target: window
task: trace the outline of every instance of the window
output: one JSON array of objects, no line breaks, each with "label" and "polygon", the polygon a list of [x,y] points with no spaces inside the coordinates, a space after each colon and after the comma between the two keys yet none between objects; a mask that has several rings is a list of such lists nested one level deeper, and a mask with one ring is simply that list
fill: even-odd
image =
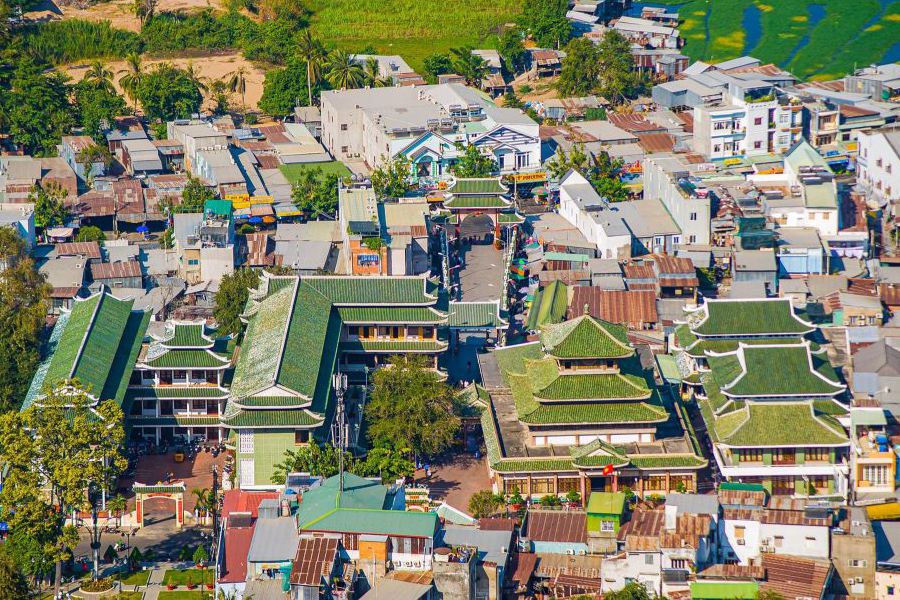
[{"label": "window", "polygon": [[671,559],[671,568],[676,569],[685,570],[689,568],[687,559]]},{"label": "window", "polygon": [[253,486],[255,481],[255,466],[253,458],[242,458],[240,461],[240,484],[242,487]]},{"label": "window", "polygon": [[348,152],[348,147],[346,146],[341,146],[341,151],[343,154],[347,154]]},{"label": "window", "polygon": [[805,460],[807,461],[826,462],[830,460],[830,453],[829,449],[825,448],[805,448]]},{"label": "window", "polygon": [[689,238],[689,243],[693,244],[694,243],[697,241],[696,235],[690,235]]},{"label": "window", "polygon": [[644,482],[644,489],[652,491],[660,491],[665,490],[666,478],[663,474],[663,476],[649,476],[645,477]]},{"label": "window", "polygon": [[762,145],[761,141],[755,141],[754,144],[754,149],[760,149]]},{"label": "window", "polygon": [[655,564],[655,556],[652,554],[645,554],[644,559],[645,565],[651,565]]},{"label": "window", "polygon": [[892,173],[892,166],[890,163],[886,165],[886,169],[885,167],[887,173],[890,174]]},{"label": "window", "polygon": [[743,463],[744,462],[763,462],[763,451],[760,449],[753,448],[755,449],[743,449],[738,451],[739,455],[739,461]]},{"label": "window", "polygon": [[745,527],[743,526],[735,526],[734,530],[735,536],[735,538],[739,540],[743,540],[745,537]]},{"label": "window", "polygon": [[189,265],[198,265],[199,263],[199,259],[189,259],[188,262]]},{"label": "window", "polygon": [[305,445],[309,443],[310,435],[309,430],[295,430],[295,445]]},{"label": "window", "polygon": [[254,437],[252,431],[248,432],[243,431],[239,433],[239,451],[242,453],[254,453]]},{"label": "window", "polygon": [[534,478],[532,481],[532,494],[549,494],[553,492],[553,478]]},{"label": "window", "polygon": [[681,243],[680,236],[673,236],[672,241],[673,245],[678,245]]},{"label": "window", "polygon": [[856,325],[857,319],[857,317],[855,316],[850,316],[849,319],[849,324],[852,325]]},{"label": "window", "polygon": [[887,595],[892,596],[895,594],[895,586],[887,586],[886,589]]},{"label": "window", "polygon": [[863,470],[863,480],[867,481],[872,485],[888,485],[888,469],[887,465],[864,465]]},{"label": "window", "polygon": [[881,167],[882,165],[882,159],[880,158],[879,157],[876,161],[876,165],[877,167]]},{"label": "window", "polygon": [[516,492],[523,493],[527,490],[527,479],[504,479],[504,492],[508,495],[512,495]]},{"label": "window", "polygon": [[349,336],[352,336],[357,337],[359,334],[359,327],[357,326],[349,326],[348,328],[348,332]]},{"label": "window", "polygon": [[754,120],[754,125],[761,125],[763,120],[761,117],[756,117]]},{"label": "window", "polygon": [[783,546],[783,542],[784,540],[783,536],[775,536],[774,539],[774,545],[776,548],[780,548]]},{"label": "window", "polygon": [[580,491],[580,482],[578,478],[573,478],[559,478],[557,488],[558,493],[566,493],[570,491]]},{"label": "window", "polygon": [[601,531],[604,532],[613,532],[614,530],[614,524],[612,521],[604,520],[602,521],[601,522]]},{"label": "window", "polygon": [[868,317],[869,325],[875,325],[876,323],[876,316],[870,316]]},{"label": "window", "polygon": [[691,221],[696,221],[698,217],[698,214],[695,212],[691,212],[689,217]]},{"label": "window", "polygon": [[340,126],[340,130],[343,131],[347,131],[348,129],[348,125],[346,124],[341,124]]},{"label": "window", "polygon": [[848,566],[856,568],[865,568],[867,565],[867,561],[862,559],[848,559]]}]

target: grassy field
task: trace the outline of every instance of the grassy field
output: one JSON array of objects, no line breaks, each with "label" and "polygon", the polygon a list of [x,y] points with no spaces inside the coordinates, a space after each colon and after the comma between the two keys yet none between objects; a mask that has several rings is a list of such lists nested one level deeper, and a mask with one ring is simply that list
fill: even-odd
[{"label": "grassy field", "polygon": [[279,167],[285,177],[292,185],[297,182],[302,172],[317,168],[321,168],[324,174],[335,173],[340,177],[351,175],[351,171],[342,163],[337,161],[322,163],[286,164],[279,165]]},{"label": "grassy field", "polygon": [[[801,79],[829,79],[839,77],[857,67],[880,62],[886,51],[900,40],[900,1],[857,0],[694,0],[654,0],[661,4],[675,4],[682,19],[680,30],[686,42],[684,52],[693,59],[719,62],[747,54],[788,69]],[[748,47],[748,37],[744,24],[745,11],[754,6],[758,12],[761,33],[753,47]]]},{"label": "grassy field", "polygon": [[[174,591],[160,591],[157,597],[161,600],[198,600],[203,597],[203,592],[199,591],[188,591],[176,590]],[[210,592],[205,592],[205,597],[210,598],[211,594]]]},{"label": "grassy field", "polygon": [[189,581],[197,585],[204,583],[212,583],[214,578],[214,571],[211,569],[190,569],[186,570],[166,570],[163,576],[163,585],[173,584],[178,585],[186,585]]},{"label": "grassy field", "polygon": [[146,586],[150,575],[150,571],[136,571],[129,573],[122,573],[117,576],[117,580],[121,580],[124,585],[133,585]]},{"label": "grassy field", "polygon": [[384,54],[400,54],[413,69],[421,72],[422,60],[431,53],[445,52],[451,47],[467,44],[484,47],[494,47],[496,34],[499,27],[514,20],[521,10],[521,0],[380,0],[376,2],[365,2],[358,0],[313,0],[309,5],[313,12],[312,27],[317,36],[351,51],[359,51],[369,46]]}]

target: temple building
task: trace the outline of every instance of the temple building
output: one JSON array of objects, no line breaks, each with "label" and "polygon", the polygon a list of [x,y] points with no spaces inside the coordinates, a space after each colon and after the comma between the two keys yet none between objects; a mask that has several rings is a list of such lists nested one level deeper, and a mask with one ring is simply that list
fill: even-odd
[{"label": "temple building", "polygon": [[847,388],[840,382],[824,350],[811,338],[817,327],[803,319],[788,299],[761,299],[757,300],[707,300],[704,305],[687,313],[685,321],[676,326],[673,347],[686,384],[685,394],[697,401],[713,447],[713,455],[721,473],[729,481],[761,484],[773,495],[803,497],[847,495],[849,437],[835,415],[847,415],[847,408],[838,400]]},{"label": "temple building", "polygon": [[546,494],[564,494],[574,489],[584,498],[592,491],[617,491],[629,488],[639,495],[665,494],[672,490],[696,492],[697,471],[707,465],[680,402],[664,388],[656,388],[653,366],[647,367],[628,342],[625,327],[583,315],[568,321],[542,326],[538,341],[498,349],[478,356],[484,384],[489,396],[481,418],[493,486],[499,492],[537,498]]}]

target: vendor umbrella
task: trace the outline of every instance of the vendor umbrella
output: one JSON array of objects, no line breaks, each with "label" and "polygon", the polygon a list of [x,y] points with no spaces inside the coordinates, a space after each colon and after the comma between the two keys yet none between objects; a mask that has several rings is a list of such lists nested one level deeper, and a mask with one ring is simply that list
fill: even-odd
[{"label": "vendor umbrella", "polygon": [[249,218],[249,223],[256,224],[263,222],[261,217],[254,217],[256,216]]},{"label": "vendor umbrella", "polygon": [[149,232],[149,228],[145,225],[141,225],[137,227],[136,231],[141,233],[145,233]]}]

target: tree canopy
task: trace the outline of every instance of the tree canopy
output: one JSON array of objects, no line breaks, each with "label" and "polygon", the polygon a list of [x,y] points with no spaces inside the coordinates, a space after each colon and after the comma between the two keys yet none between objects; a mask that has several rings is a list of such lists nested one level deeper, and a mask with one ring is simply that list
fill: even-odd
[{"label": "tree canopy", "polygon": [[528,52],[525,48],[523,43],[521,31],[517,28],[511,28],[504,31],[498,38],[497,46],[498,52],[505,62],[508,69],[514,74],[524,70],[528,59]]},{"label": "tree canopy", "polygon": [[3,226],[0,230],[0,414],[17,409],[26,393],[40,360],[40,342],[51,289],[43,275],[38,272],[33,259],[28,253],[24,240],[11,228]]},{"label": "tree canopy", "polygon": [[368,433],[375,446],[394,449],[408,448],[420,455],[432,455],[437,454],[449,447],[459,429],[460,422],[456,414],[458,402],[457,393],[430,368],[425,359],[417,356],[404,357],[392,357],[390,367],[377,370],[372,377],[373,388],[370,402],[366,405],[365,414],[369,426]]},{"label": "tree canopy", "polygon": [[106,237],[103,231],[99,228],[95,226],[83,226],[79,231],[78,235],[76,236],[75,241],[80,242],[93,242],[91,241],[101,242],[105,241]]},{"label": "tree canopy", "polygon": [[600,64],[600,53],[597,46],[587,38],[581,37],[570,40],[565,49],[566,55],[563,59],[561,73],[557,85],[558,91],[564,96],[584,96],[593,92],[599,83],[601,65]]},{"label": "tree canopy", "polygon": [[113,90],[107,87],[94,85],[90,82],[83,81],[73,86],[73,94],[79,121],[84,127],[85,132],[105,147],[106,143],[104,128],[113,122],[114,117],[124,114],[126,105],[124,98]]},{"label": "tree canopy", "polygon": [[518,21],[521,26],[531,37],[538,46],[546,48],[558,48],[566,44],[571,34],[571,26],[565,15],[568,10],[568,0],[524,0],[522,14]]},{"label": "tree canopy", "polygon": [[394,198],[404,196],[409,188],[410,161],[403,156],[396,156],[385,164],[373,170],[371,177],[374,190],[378,198]]},{"label": "tree canopy", "polygon": [[464,152],[452,169],[455,176],[465,178],[482,178],[491,176],[497,170],[497,165],[493,158],[489,155],[482,153],[479,148],[472,144],[469,144],[464,147],[459,144],[458,149]]},{"label": "tree canopy", "polygon": [[[295,106],[311,106],[309,99],[310,88],[307,82],[307,64],[293,60],[284,68],[270,70],[266,73],[263,85],[263,93],[258,105],[261,110],[272,115],[292,115]],[[321,88],[318,80],[311,90],[313,97],[317,96]]]},{"label": "tree canopy", "polygon": [[570,170],[578,171],[587,179],[598,194],[611,202],[620,202],[628,199],[628,191],[621,179],[624,165],[622,159],[613,159],[605,150],[596,155],[589,156],[582,145],[577,144],[568,152],[561,149],[551,160],[547,161],[546,166],[551,175],[556,179],[560,179]]},{"label": "tree canopy", "polygon": [[63,201],[67,196],[67,192],[58,184],[52,182],[43,187],[36,186],[32,188],[28,200],[35,204],[35,226],[43,228],[57,227],[64,224],[69,215],[69,211],[65,206]]},{"label": "tree canopy", "polygon": [[[340,452],[333,445],[314,442],[306,446],[286,451],[282,462],[275,465],[275,471],[272,482],[283,484],[288,474],[294,472],[307,472],[315,476],[330,477],[339,473]],[[412,476],[416,466],[409,458],[409,449],[396,450],[391,448],[372,448],[363,459],[355,457],[349,452],[344,452],[344,468],[346,472],[365,477],[379,477],[385,482],[390,482],[402,477]]]},{"label": "tree canopy", "polygon": [[136,96],[149,119],[166,121],[178,118],[187,118],[199,110],[202,97],[195,83],[186,71],[163,62],[154,69],[143,74],[137,86]]},{"label": "tree canopy", "polygon": [[445,54],[435,53],[424,58],[423,65],[424,72],[432,82],[436,81],[438,75],[453,73],[453,64],[451,58]]},{"label": "tree canopy", "polygon": [[219,290],[216,295],[216,305],[213,315],[218,324],[218,331],[220,335],[238,335],[243,327],[239,316],[244,310],[249,294],[249,289],[258,285],[258,274],[254,270],[245,268],[235,270],[224,275],[221,280]]},{"label": "tree canopy", "polygon": [[9,87],[2,96],[2,104],[7,130],[13,142],[22,145],[25,153],[35,155],[52,155],[62,135],[69,132],[74,123],[74,112],[70,107],[65,76],[55,70],[45,75],[42,68],[27,58],[20,60],[9,82]]},{"label": "tree canopy", "polygon": [[306,212],[313,218],[318,219],[322,217],[333,218],[337,211],[338,203],[338,192],[339,176],[334,173],[326,173],[319,167],[303,170],[293,186],[291,196],[293,202],[299,210]]}]

